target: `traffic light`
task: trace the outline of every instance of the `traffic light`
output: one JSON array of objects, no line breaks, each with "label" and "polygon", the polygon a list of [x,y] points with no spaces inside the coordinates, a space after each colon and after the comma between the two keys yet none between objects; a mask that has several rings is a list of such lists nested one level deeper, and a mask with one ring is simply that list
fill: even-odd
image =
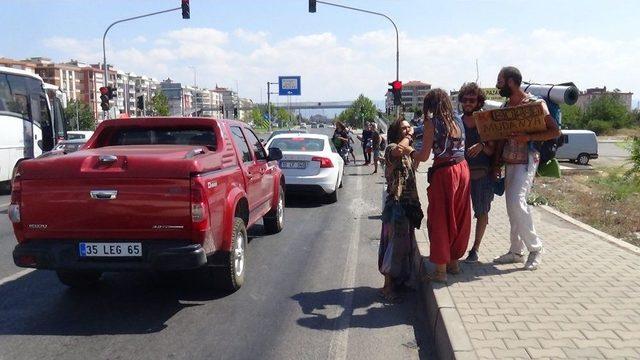
[{"label": "traffic light", "polygon": [[238,117],[238,108],[236,107],[234,107],[234,118],[237,119]]},{"label": "traffic light", "polygon": [[182,0],[181,4],[182,14],[182,18],[185,19],[190,19],[190,9],[189,0]]},{"label": "traffic light", "polygon": [[393,95],[394,105],[401,105],[402,103],[402,98],[401,94],[402,90],[402,82],[398,80],[396,80],[388,84],[392,87],[387,91],[390,91]]},{"label": "traffic light", "polygon": [[109,111],[110,105],[109,106],[109,101],[110,87],[100,87],[99,92],[100,90],[101,96],[100,94],[101,105],[101,109],[104,111]]},{"label": "traffic light", "polygon": [[312,13],[316,13],[316,0],[309,0],[309,12]]},{"label": "traffic light", "polygon": [[117,88],[109,86],[110,87],[107,87],[108,91],[108,95],[107,93],[109,99],[117,98]]},{"label": "traffic light", "polygon": [[142,110],[144,110],[144,97],[145,96],[141,95],[137,97],[136,105],[137,109]]}]

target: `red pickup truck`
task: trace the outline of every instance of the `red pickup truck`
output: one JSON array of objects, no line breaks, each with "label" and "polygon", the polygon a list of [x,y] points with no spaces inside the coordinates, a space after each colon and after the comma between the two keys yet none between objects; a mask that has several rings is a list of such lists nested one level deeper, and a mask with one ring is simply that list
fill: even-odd
[{"label": "red pickup truck", "polygon": [[55,154],[21,162],[14,179],[10,205],[8,211],[18,243],[12,254],[16,266],[55,270],[61,282],[72,287],[88,286],[98,281],[103,272],[147,270],[166,271],[195,269],[206,274],[207,281],[222,283],[232,290],[238,289],[244,282],[247,241],[247,229],[263,217],[266,233],[276,233],[283,229],[284,221],[284,177],[276,162],[283,156],[279,149],[271,149],[268,154],[253,131],[242,122],[204,118],[136,118],[104,121],[80,151],[65,155]]}]

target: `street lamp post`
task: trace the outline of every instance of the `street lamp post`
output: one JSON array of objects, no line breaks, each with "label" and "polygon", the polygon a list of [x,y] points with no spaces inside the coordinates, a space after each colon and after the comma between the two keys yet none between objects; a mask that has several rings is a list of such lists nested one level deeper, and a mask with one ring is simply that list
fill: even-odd
[{"label": "street lamp post", "polygon": [[[106,36],[109,30],[116,24],[124,22],[138,19],[151,16],[169,12],[180,10],[182,10],[182,6],[180,7],[174,8],[166,10],[155,12],[129,18],[122,19],[114,22],[108,26],[103,35],[102,46],[103,44],[103,56],[104,78],[104,86],[108,86],[108,69],[106,59],[106,47],[105,49]],[[108,112],[105,112],[105,117],[108,117]]]},{"label": "street lamp post", "polygon": [[382,13],[375,12],[363,9],[352,7],[342,5],[323,1],[318,0],[314,2],[332,6],[366,13],[381,16],[385,18],[391,22],[395,30],[396,34],[396,80],[399,80],[399,36],[398,29],[394,21],[388,16]]},{"label": "street lamp post", "polygon": [[[388,16],[382,13],[375,12],[363,9],[332,3],[324,1],[316,0],[311,0],[313,3],[319,3],[327,5],[346,9],[375,15],[384,17],[391,22],[395,30],[396,36],[396,81],[399,81],[399,34],[398,29],[394,21]],[[315,13],[315,4],[314,4],[312,8],[310,5],[309,12]],[[399,116],[400,108],[399,106],[396,106],[396,117]]]}]

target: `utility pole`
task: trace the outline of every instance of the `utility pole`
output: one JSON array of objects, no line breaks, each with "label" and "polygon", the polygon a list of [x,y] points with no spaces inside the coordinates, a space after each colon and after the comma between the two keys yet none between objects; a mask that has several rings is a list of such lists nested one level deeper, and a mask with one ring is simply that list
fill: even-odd
[{"label": "utility pole", "polygon": [[270,85],[276,85],[279,83],[275,82],[267,82],[267,99],[268,117],[269,127],[269,131],[272,131],[271,112],[270,94],[277,94],[275,93],[271,93],[270,89]]}]

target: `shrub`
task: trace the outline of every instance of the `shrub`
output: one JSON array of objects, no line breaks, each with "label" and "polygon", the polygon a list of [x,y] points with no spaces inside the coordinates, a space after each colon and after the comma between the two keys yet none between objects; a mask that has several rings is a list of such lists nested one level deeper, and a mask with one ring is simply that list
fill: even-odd
[{"label": "shrub", "polygon": [[600,120],[595,119],[590,121],[586,124],[586,128],[593,131],[597,134],[599,135],[611,133],[612,129],[613,129],[613,125],[611,122]]}]

